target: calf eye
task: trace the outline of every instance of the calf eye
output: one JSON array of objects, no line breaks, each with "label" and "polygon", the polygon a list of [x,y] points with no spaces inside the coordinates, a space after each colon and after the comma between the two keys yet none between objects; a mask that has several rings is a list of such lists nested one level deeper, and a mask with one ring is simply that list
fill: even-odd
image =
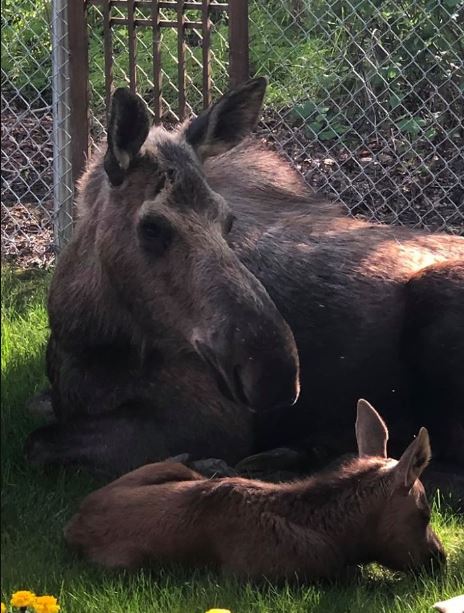
[{"label": "calf eye", "polygon": [[236,218],[233,214],[229,214],[226,219],[225,221],[223,230],[225,235],[226,235],[230,233],[233,227]]},{"label": "calf eye", "polygon": [[172,226],[166,219],[159,217],[148,216],[140,220],[138,227],[138,236],[142,248],[158,256],[163,254],[168,248],[172,241],[174,232]]}]

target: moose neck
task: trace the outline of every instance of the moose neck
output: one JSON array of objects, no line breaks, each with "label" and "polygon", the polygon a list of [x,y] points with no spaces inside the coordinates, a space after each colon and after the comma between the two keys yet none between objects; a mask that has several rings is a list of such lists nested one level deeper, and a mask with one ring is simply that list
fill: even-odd
[{"label": "moose neck", "polygon": [[323,533],[336,548],[345,565],[374,561],[374,553],[372,545],[375,540],[378,520],[383,508],[387,494],[389,481],[388,474],[382,475],[381,471],[386,464],[383,460],[372,458],[367,459],[357,459],[333,474],[317,476],[288,486],[289,501],[293,498],[291,515],[295,516],[296,521],[319,533]]}]

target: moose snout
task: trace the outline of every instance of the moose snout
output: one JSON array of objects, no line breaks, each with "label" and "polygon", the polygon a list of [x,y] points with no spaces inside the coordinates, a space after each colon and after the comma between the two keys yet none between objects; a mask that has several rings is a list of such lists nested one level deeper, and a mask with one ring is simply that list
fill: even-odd
[{"label": "moose snout", "polygon": [[267,410],[294,405],[298,398],[300,390],[299,383],[299,368],[297,355],[292,352],[284,354],[277,348],[265,348],[262,352],[252,352],[248,353],[246,349],[237,352],[233,361],[233,382],[237,394],[242,396],[244,401],[252,408],[256,410]]},{"label": "moose snout", "polygon": [[297,349],[291,330],[284,320],[278,321],[270,321],[263,318],[259,320],[244,317],[243,322],[231,326],[226,330],[211,334],[207,342],[197,339],[194,343],[197,351],[210,366],[215,369],[222,389],[236,401],[243,403],[255,410],[264,410],[293,405],[297,401],[300,389],[299,378],[299,362]]},{"label": "moose snout", "polygon": [[439,539],[434,532],[430,530],[428,536],[428,551],[429,555],[425,565],[425,570],[430,572],[434,572],[438,570],[444,566],[447,558],[446,553],[442,544]]}]

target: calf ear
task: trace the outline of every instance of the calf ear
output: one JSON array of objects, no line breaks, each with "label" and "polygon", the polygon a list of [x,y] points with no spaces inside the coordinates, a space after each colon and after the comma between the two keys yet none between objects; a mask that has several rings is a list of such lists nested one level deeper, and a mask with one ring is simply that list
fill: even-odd
[{"label": "calf ear", "polygon": [[266,78],[260,77],[246,82],[237,88],[227,93],[208,109],[203,112],[188,125],[185,134],[186,141],[194,148],[199,158],[203,160],[209,157],[223,153],[236,145],[252,131],[258,121],[267,84]]},{"label": "calf ear", "polygon": [[357,417],[355,426],[359,457],[373,456],[387,458],[388,429],[380,416],[368,401],[360,399],[357,404]]},{"label": "calf ear", "polygon": [[408,492],[416,480],[419,479],[422,473],[431,459],[431,449],[428,431],[422,426],[417,436],[404,452],[395,468],[395,477],[397,482],[400,487],[404,487]]},{"label": "calf ear", "polygon": [[148,134],[149,128],[149,118],[146,106],[142,99],[132,93],[126,88],[118,88],[113,94],[109,118],[107,139],[108,147],[104,161],[104,168],[112,185],[117,186],[123,182],[131,162],[138,153]]}]

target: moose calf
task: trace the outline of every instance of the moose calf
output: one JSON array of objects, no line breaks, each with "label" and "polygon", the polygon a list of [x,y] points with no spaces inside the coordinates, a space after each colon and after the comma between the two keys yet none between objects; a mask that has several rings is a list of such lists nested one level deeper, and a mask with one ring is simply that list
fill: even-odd
[{"label": "moose calf", "polygon": [[423,427],[398,461],[387,457],[388,428],[373,407],[366,400],[358,400],[356,434],[359,456],[333,472],[289,483],[274,484],[241,478],[207,479],[181,464],[164,462],[147,465],[131,472],[88,496],[65,530],[65,539],[92,560],[107,567],[133,568],[151,560],[217,567],[223,571],[249,578],[267,577],[272,580],[330,578],[347,566],[375,561],[395,570],[416,569],[445,561],[445,554],[442,545],[430,526],[430,510],[420,477],[431,456],[428,432]]}]

